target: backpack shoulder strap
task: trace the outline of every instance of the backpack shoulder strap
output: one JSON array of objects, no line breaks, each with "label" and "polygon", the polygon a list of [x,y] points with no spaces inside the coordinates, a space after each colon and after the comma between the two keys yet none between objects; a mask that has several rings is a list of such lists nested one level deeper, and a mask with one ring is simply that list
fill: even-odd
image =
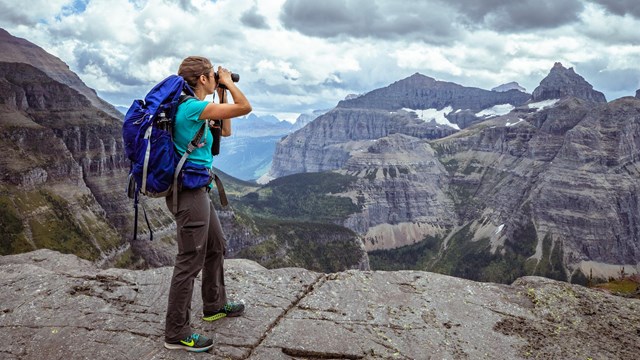
[{"label": "backpack shoulder strap", "polygon": [[[188,144],[187,148],[177,165],[174,174],[174,180],[172,189],[173,193],[173,213],[176,214],[177,213],[178,203],[177,194],[178,196],[178,180],[180,172],[190,154],[198,147],[198,142],[204,134],[207,123],[205,120],[193,138]],[[179,101],[179,105],[189,99],[196,97],[183,92],[180,96]]]},{"label": "backpack shoulder strap", "polygon": [[207,123],[205,120],[194,137],[189,143],[186,151],[185,151],[176,167],[174,174],[174,180],[172,189],[173,193],[173,213],[176,214],[178,205],[178,182],[179,174],[187,159],[196,147],[197,149],[199,139],[204,135],[205,129]]},{"label": "backpack shoulder strap", "polygon": [[178,104],[180,104],[184,102],[189,99],[193,98],[197,98],[194,96],[186,94],[184,92],[180,95]]}]

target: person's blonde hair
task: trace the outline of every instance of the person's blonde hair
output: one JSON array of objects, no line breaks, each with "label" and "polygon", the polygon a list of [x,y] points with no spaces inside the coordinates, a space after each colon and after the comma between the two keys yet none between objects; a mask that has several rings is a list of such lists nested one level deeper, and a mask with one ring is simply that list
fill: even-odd
[{"label": "person's blonde hair", "polygon": [[198,78],[202,75],[209,75],[209,71],[214,68],[211,63],[207,58],[199,56],[189,56],[182,61],[178,70],[178,75],[184,78],[191,88],[195,90],[198,82]]}]

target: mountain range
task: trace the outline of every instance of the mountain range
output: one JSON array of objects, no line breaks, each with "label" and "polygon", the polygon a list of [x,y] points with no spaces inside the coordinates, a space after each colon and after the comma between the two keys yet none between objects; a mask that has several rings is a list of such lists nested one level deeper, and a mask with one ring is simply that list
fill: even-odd
[{"label": "mountain range", "polygon": [[[637,273],[640,260],[640,200],[639,196],[640,102],[638,95],[609,102],[582,77],[557,62],[531,95],[512,84],[493,91],[463,86],[417,74],[365,94],[347,98],[328,111],[302,117],[306,125],[296,130],[274,118],[249,118],[233,121],[238,136],[221,146],[226,155],[266,170],[268,157],[244,159],[243,141],[250,143],[259,138],[278,141],[265,184],[241,181],[221,172],[232,206],[218,211],[228,242],[228,255],[250,258],[270,268],[293,266],[328,272],[350,269],[410,269],[434,271],[484,281],[509,282],[522,275],[538,275],[584,283],[589,276],[607,277],[623,268]],[[3,255],[43,248],[71,252],[106,266],[141,267],[171,265],[176,250],[175,225],[161,198],[143,201],[155,236],[151,242],[143,220],[139,220],[139,240],[129,243],[133,228],[133,208],[124,191],[129,165],[122,151],[121,114],[98,98],[63,62],[25,40],[2,33],[0,60],[0,146],[8,155],[1,159],[0,219],[5,235],[0,248]]]},{"label": "mountain range", "polygon": [[[251,114],[247,116],[232,120],[232,135],[221,139],[220,152],[214,160],[216,168],[234,177],[247,181],[256,180],[265,175],[271,166],[271,162],[276,145],[281,138],[303,127],[312,120],[313,114],[301,114],[294,123],[279,119],[272,115],[258,116]],[[323,112],[316,112],[314,116],[319,116]]]},{"label": "mountain range", "polygon": [[349,198],[361,208],[340,222],[363,237],[372,268],[385,269],[410,268],[441,272],[484,281],[509,281],[526,274],[542,275],[564,280],[582,281],[591,274],[607,277],[623,268],[638,272],[640,260],[640,103],[636,97],[626,97],[610,102],[572,69],[557,62],[531,95],[514,88],[503,92],[476,89],[440,81],[418,74],[352,99],[340,102],[336,108],[321,116],[304,128],[284,138],[277,146],[270,175],[275,178],[297,173],[327,172],[356,177],[345,192],[336,195]]},{"label": "mountain range", "polygon": [[[162,198],[142,198],[138,225],[138,238],[133,242],[134,220],[133,203],[126,195],[126,185],[130,165],[124,154],[122,138],[122,114],[101,100],[59,59],[26,40],[13,37],[3,30],[0,58],[0,147],[5,154],[0,161],[0,230],[4,235],[0,242],[0,254],[20,253],[45,248],[75,254],[105,267],[112,266],[139,268],[173,265],[177,248],[175,240],[175,223]],[[272,266],[295,266],[330,272],[353,268],[368,269],[368,259],[359,238],[350,230],[336,225],[290,221],[286,223],[269,220],[256,220],[229,207],[218,212],[227,237],[227,256],[234,256],[245,248],[261,244],[266,248],[274,240],[287,242],[275,252],[270,250],[262,256],[263,261],[277,260]],[[256,183],[244,182],[216,170],[226,185],[227,194],[232,198],[257,189]],[[280,122],[262,128],[259,137],[268,132],[277,133]],[[251,253],[260,257],[260,252],[254,249]],[[304,115],[301,124],[310,119]],[[148,216],[149,228],[144,220]]]}]

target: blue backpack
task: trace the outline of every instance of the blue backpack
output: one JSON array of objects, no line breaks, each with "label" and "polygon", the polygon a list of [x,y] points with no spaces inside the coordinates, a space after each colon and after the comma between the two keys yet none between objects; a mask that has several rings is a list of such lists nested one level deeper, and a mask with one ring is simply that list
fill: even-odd
[{"label": "blue backpack", "polygon": [[[183,156],[179,157],[174,147],[172,131],[178,104],[195,95],[183,78],[177,75],[171,75],[153,87],[146,96],[144,100],[135,100],[125,116],[123,126],[123,136],[125,152],[131,163],[127,192],[129,197],[134,199],[135,216],[134,223],[134,242],[137,234],[137,227],[139,194],[151,197],[165,197],[173,192],[174,215],[177,211],[177,203],[178,183],[187,188],[195,188],[207,185],[212,181],[213,175],[210,170],[200,167],[186,161],[188,157],[197,146],[205,131],[205,122],[192,140]],[[150,231],[150,240],[154,238],[146,212],[143,205],[144,216]],[[184,177],[187,172],[189,176],[188,180]]]}]

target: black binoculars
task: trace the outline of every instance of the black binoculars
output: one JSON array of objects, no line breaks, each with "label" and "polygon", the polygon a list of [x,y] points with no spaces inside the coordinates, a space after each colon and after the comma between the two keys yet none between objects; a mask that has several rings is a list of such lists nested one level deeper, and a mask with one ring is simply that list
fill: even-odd
[{"label": "black binoculars", "polygon": [[[240,77],[239,78],[239,74],[235,73],[231,73],[231,80],[234,82],[238,82]],[[219,76],[217,70],[214,74],[215,81],[218,82],[219,80]],[[223,88],[227,88],[226,87],[224,84],[219,84],[219,87]]]}]

